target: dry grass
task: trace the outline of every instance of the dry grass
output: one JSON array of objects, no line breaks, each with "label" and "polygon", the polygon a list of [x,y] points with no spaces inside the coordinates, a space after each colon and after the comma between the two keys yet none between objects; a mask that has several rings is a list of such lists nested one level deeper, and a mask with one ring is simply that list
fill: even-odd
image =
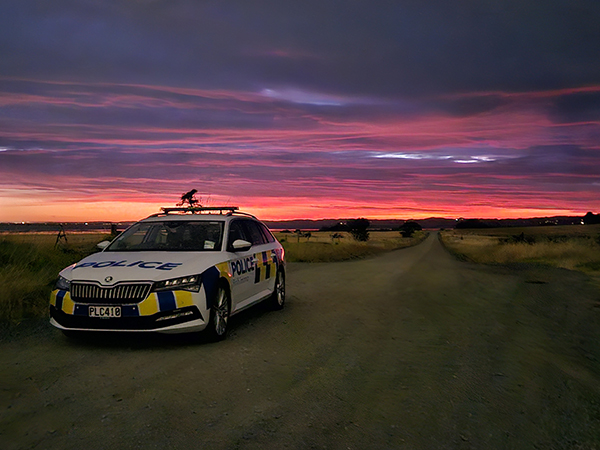
[{"label": "dry grass", "polygon": [[596,225],[580,226],[572,226],[516,228],[472,230],[461,230],[441,231],[440,236],[442,241],[449,250],[458,256],[474,262],[489,264],[526,263],[533,263],[589,272],[600,272],[600,226]]},{"label": "dry grass", "polygon": [[0,322],[17,322],[24,318],[31,317],[44,317],[47,313],[49,296],[59,271],[87,255],[96,251],[95,244],[105,239],[107,235],[91,234],[70,234],[66,245],[62,244],[55,248],[56,235],[44,234],[2,234],[0,240]]},{"label": "dry grass", "polygon": [[373,256],[383,252],[412,246],[422,242],[427,236],[427,232],[416,232],[413,238],[403,238],[397,232],[370,232],[370,239],[366,242],[356,242],[349,233],[339,233],[342,238],[331,238],[335,234],[331,232],[312,232],[311,238],[297,236],[291,233],[274,233],[284,247],[286,252],[286,261],[291,262],[332,262],[363,258]]}]

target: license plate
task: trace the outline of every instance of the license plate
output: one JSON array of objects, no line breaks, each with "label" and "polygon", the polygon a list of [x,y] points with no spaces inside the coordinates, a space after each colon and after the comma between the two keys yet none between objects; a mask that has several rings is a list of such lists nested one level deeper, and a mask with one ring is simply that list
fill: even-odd
[{"label": "license plate", "polygon": [[113,318],[121,317],[121,306],[89,306],[89,317]]}]

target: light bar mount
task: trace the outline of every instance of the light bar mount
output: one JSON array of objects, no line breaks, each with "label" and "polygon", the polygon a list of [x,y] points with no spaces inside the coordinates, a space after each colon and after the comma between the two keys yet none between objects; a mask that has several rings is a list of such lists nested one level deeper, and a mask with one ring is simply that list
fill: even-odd
[{"label": "light bar mount", "polygon": [[161,209],[164,213],[168,214],[174,212],[184,212],[199,213],[206,212],[219,211],[222,215],[223,211],[232,213],[240,208],[233,206],[225,206],[221,207],[162,207]]}]

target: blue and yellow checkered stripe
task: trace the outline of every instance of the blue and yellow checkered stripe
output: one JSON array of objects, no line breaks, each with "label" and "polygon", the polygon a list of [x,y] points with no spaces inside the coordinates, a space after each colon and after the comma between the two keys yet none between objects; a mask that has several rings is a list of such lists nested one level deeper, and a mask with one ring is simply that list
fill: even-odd
[{"label": "blue and yellow checkered stripe", "polygon": [[[149,316],[161,312],[168,311],[194,305],[192,293],[187,291],[165,291],[161,292],[151,293],[147,298],[138,304],[126,305],[121,305],[122,317],[130,317]],[[76,303],[71,299],[69,291],[61,290],[56,290],[51,293],[50,304],[59,310],[71,315],[88,316],[88,304],[80,304]]]},{"label": "blue and yellow checkered stripe", "polygon": [[51,294],[50,304],[60,310],[68,314],[74,314],[75,303],[71,299],[69,291],[61,290],[54,290]]},{"label": "blue and yellow checkered stripe", "polygon": [[277,267],[277,259],[275,254],[271,251],[266,251],[259,253],[255,254],[256,261],[255,274],[255,278],[254,282],[257,283],[270,279],[276,273]]}]

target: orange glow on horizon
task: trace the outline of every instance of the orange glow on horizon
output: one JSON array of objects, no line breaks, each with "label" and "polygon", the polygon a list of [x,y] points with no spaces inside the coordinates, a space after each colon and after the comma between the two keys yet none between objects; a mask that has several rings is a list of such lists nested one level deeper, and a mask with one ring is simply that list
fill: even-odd
[{"label": "orange glow on horizon", "polygon": [[[587,211],[580,210],[507,207],[503,208],[487,206],[469,206],[459,209],[445,206],[432,210],[425,209],[419,210],[413,206],[367,205],[345,204],[315,205],[313,199],[270,199],[262,202],[229,202],[229,204],[214,202],[206,206],[239,206],[241,210],[255,215],[262,220],[277,221],[300,219],[316,220],[364,217],[370,219],[416,220],[434,217],[443,218],[476,218],[499,219],[564,216],[583,216]],[[168,203],[117,201],[102,201],[87,203],[80,202],[60,203],[53,204],[48,203],[11,204],[3,198],[0,203],[0,222],[132,222],[158,212],[162,206],[175,206]]]}]

